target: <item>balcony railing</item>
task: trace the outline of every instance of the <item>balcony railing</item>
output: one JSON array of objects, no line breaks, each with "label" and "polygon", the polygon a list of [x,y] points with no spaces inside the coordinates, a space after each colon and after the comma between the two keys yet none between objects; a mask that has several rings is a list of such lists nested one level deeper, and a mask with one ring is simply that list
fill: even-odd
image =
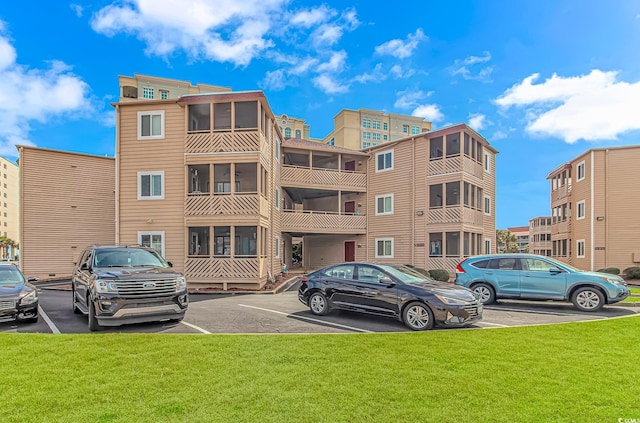
[{"label": "balcony railing", "polygon": [[342,214],[337,212],[284,210],[281,216],[281,231],[286,232],[322,233],[366,234],[366,216],[351,214]]},{"label": "balcony railing", "polygon": [[281,169],[281,183],[283,186],[288,185],[300,186],[305,185],[315,187],[325,187],[335,189],[339,188],[362,192],[366,191],[366,174],[360,172],[341,170],[314,168],[287,165],[283,165]]},{"label": "balcony railing", "polygon": [[[187,257],[185,264],[185,275],[188,280],[204,280],[212,282],[233,282],[240,279],[245,280],[249,280],[253,279],[257,284],[260,277],[266,275],[266,259],[256,257],[248,258],[228,257],[222,258],[216,257],[204,256],[202,257]],[[262,274],[264,269],[264,275]]]},{"label": "balcony railing", "polygon": [[568,197],[568,196],[571,192],[571,185],[564,185],[557,188],[551,192],[551,197],[552,203],[556,201],[559,201],[564,199]]},{"label": "balcony railing", "polygon": [[185,152],[190,153],[236,152],[259,151],[261,146],[259,132],[255,130],[240,130],[220,132],[212,132],[188,133],[185,138]]},{"label": "balcony railing", "polygon": [[236,215],[257,215],[260,213],[259,202],[259,193],[229,193],[203,194],[189,193],[185,200],[185,215],[190,216]]},{"label": "balcony railing", "polygon": [[557,222],[551,225],[551,233],[552,235],[559,234],[565,234],[569,232],[569,220],[564,220],[566,221]]}]

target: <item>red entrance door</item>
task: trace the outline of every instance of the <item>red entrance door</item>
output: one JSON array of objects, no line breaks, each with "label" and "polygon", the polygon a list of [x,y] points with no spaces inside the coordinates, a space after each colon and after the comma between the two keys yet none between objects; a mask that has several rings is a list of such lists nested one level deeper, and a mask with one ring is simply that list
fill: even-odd
[{"label": "red entrance door", "polygon": [[354,214],[355,212],[355,201],[347,201],[345,202],[344,203],[344,213],[347,214]]},{"label": "red entrance door", "polygon": [[345,241],[345,262],[351,262],[355,261],[355,241]]}]

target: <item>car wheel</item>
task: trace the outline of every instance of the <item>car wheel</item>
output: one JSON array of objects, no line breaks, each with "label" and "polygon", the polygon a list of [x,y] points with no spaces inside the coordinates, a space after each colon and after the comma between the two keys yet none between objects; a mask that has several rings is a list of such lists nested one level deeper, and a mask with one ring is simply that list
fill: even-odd
[{"label": "car wheel", "polygon": [[600,310],[604,305],[605,300],[604,296],[601,291],[595,288],[587,287],[577,289],[572,296],[572,302],[576,308],[582,311],[592,312]]},{"label": "car wheel", "polygon": [[98,321],[95,314],[95,306],[94,302],[90,300],[90,298],[87,299],[88,309],[88,327],[91,332],[100,330],[100,325],[99,327]]},{"label": "car wheel", "polygon": [[418,331],[431,329],[434,325],[434,319],[433,314],[429,307],[426,304],[418,302],[413,302],[405,307],[403,314],[403,320],[406,326],[410,329]]},{"label": "car wheel", "polygon": [[34,315],[36,316],[23,320],[27,323],[37,323],[39,318],[38,314]]},{"label": "car wheel", "polygon": [[325,315],[329,313],[329,306],[328,301],[325,295],[319,292],[314,292],[309,298],[309,307],[312,313],[316,315]]},{"label": "car wheel", "polygon": [[72,289],[72,295],[73,313],[76,314],[82,314],[81,310],[77,307],[76,296],[75,289]]},{"label": "car wheel", "polygon": [[480,302],[483,304],[492,304],[495,300],[495,292],[493,288],[489,285],[484,283],[480,283],[475,285],[474,285],[472,289],[474,293],[478,294]]}]

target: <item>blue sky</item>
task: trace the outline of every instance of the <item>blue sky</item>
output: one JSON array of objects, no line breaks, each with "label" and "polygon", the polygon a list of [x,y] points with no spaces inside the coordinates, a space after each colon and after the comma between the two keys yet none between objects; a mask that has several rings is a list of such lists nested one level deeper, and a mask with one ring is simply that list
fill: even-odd
[{"label": "blue sky", "polygon": [[42,0],[26,3],[4,1],[0,7],[0,155],[12,159],[17,155],[15,143],[102,155],[114,155],[114,113],[109,103],[118,100],[118,75],[143,74],[227,86],[237,90],[263,89],[275,113],[307,119],[312,137],[321,138],[331,131],[334,116],[343,108],[368,108],[422,116],[434,122],[434,128],[465,121],[485,136],[500,153],[497,159],[497,227],[526,225],[531,217],[549,214],[549,185],[545,179],[549,171],[592,147],[638,144],[640,133],[640,1],[501,1],[429,1],[392,3],[375,1],[187,0],[100,0],[67,2]]}]

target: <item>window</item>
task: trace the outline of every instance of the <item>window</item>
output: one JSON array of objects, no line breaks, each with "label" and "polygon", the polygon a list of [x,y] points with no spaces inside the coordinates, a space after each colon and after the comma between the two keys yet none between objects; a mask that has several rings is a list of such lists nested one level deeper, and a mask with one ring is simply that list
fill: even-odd
[{"label": "window", "polygon": [[411,129],[411,133],[412,135],[416,135],[420,133],[420,127],[416,126],[412,126]]},{"label": "window", "polygon": [[209,227],[189,227],[189,239],[188,254],[191,256],[209,256]]},{"label": "window", "polygon": [[138,231],[138,245],[144,246],[152,248],[158,252],[164,258],[165,244],[165,231]]},{"label": "window", "polygon": [[235,114],[234,118],[235,122],[235,129],[258,129],[258,107],[256,101],[240,101],[234,103],[235,110]]},{"label": "window", "polygon": [[386,141],[388,140],[388,135],[384,134],[386,135],[383,135],[383,140]]},{"label": "window", "polygon": [[188,106],[189,122],[189,131],[209,131],[210,127],[210,104],[191,104]]},{"label": "window", "polygon": [[484,155],[484,168],[485,172],[490,173],[491,171],[490,154],[485,152]]},{"label": "window", "polygon": [[235,232],[234,255],[236,257],[257,257],[257,226],[235,226]]},{"label": "window", "polygon": [[376,156],[376,172],[391,170],[393,169],[393,150],[385,152],[377,153]]},{"label": "window", "polygon": [[138,112],[138,140],[147,139],[164,139],[164,111],[152,111],[150,112]]},{"label": "window", "polygon": [[586,214],[585,209],[585,200],[584,200],[577,202],[577,220],[579,220],[584,219]]},{"label": "window", "polygon": [[291,128],[287,127],[286,129],[285,127],[284,133],[284,137],[287,138],[291,138]]},{"label": "window", "polygon": [[138,172],[138,200],[157,200],[164,199],[164,171],[157,171],[153,172]]},{"label": "window", "polygon": [[443,158],[443,137],[438,137],[429,140],[430,146],[430,160],[439,159]]},{"label": "window", "polygon": [[143,87],[143,98],[148,99],[154,99],[154,89],[152,88]]},{"label": "window", "polygon": [[577,240],[577,258],[585,258],[585,240],[583,239],[581,240]]},{"label": "window", "polygon": [[363,132],[363,139],[367,140],[371,139],[371,132]]},{"label": "window", "polygon": [[446,136],[446,157],[460,156],[460,133],[453,133],[455,134],[450,134]]},{"label": "window", "polygon": [[354,273],[354,265],[350,264],[345,264],[341,265],[335,266],[324,271],[324,274],[332,278],[345,279],[353,279]]},{"label": "window", "polygon": [[538,259],[528,258],[521,258],[522,271],[527,271],[548,272],[552,268],[556,268],[556,265],[546,261]]},{"label": "window", "polygon": [[577,182],[581,181],[581,180],[585,179],[585,161],[581,161],[577,166]]},{"label": "window", "polygon": [[393,214],[393,194],[389,194],[391,195],[386,195],[376,196],[376,215],[384,215]]},{"label": "window", "polygon": [[363,119],[362,123],[362,127],[365,128],[371,128],[371,120],[369,119]]},{"label": "window", "polygon": [[375,258],[393,258],[393,238],[376,238],[376,251]]},{"label": "window", "polygon": [[429,250],[429,256],[442,256],[442,233],[438,233],[430,233],[429,236],[430,245]]},{"label": "window", "polygon": [[442,184],[438,184],[429,186],[430,203],[430,208],[441,208],[443,205],[443,188]]},{"label": "window", "polygon": [[387,277],[385,273],[371,266],[363,265],[358,265],[358,276],[357,280],[359,281],[373,283],[379,283],[382,278]]},{"label": "window", "polygon": [[330,141],[329,140],[329,144],[332,146],[335,146],[335,139],[333,136]]},{"label": "window", "polygon": [[380,133],[373,133],[372,136],[374,141],[380,141],[381,138]]},{"label": "window", "polygon": [[373,129],[375,129],[379,130],[381,126],[381,122],[378,120],[374,120],[373,119],[372,124]]},{"label": "window", "polygon": [[214,228],[214,256],[223,257],[230,257],[231,252],[230,247],[230,226],[218,226]]},{"label": "window", "polygon": [[372,146],[372,143],[368,141],[362,141],[361,144],[361,148],[363,149],[368,148]]},{"label": "window", "polygon": [[275,157],[276,161],[280,161],[280,140],[276,137],[275,141],[274,145],[275,143],[274,149],[275,147]]},{"label": "window", "polygon": [[446,257],[460,257],[460,232],[446,232]]},{"label": "window", "polygon": [[484,196],[484,214],[486,215],[490,215],[491,213],[491,197],[488,196]]},{"label": "window", "polygon": [[384,131],[388,130],[388,124],[389,123],[385,122],[383,124],[383,130],[386,130]]},{"label": "window", "polygon": [[301,137],[301,132],[300,130],[296,130],[295,133],[295,138],[300,139]]},{"label": "window", "polygon": [[281,248],[280,241],[280,237],[276,236],[275,239],[275,258],[280,258],[280,246]]},{"label": "window", "polygon": [[485,254],[491,254],[491,239],[487,238],[485,240],[485,245],[484,250],[485,248]]},{"label": "window", "polygon": [[163,100],[169,99],[168,98],[169,92],[165,90],[160,90],[161,98]]},{"label": "window", "polygon": [[280,192],[279,187],[276,186],[275,189],[275,204],[276,210],[280,210]]},{"label": "window", "polygon": [[446,206],[454,206],[460,204],[460,181],[455,181],[457,182],[452,182],[446,183]]},{"label": "window", "polygon": [[409,133],[409,125],[402,125],[402,132],[405,133]]},{"label": "window", "polygon": [[231,129],[231,102],[225,103],[218,103],[214,104],[214,130],[227,130]]}]

